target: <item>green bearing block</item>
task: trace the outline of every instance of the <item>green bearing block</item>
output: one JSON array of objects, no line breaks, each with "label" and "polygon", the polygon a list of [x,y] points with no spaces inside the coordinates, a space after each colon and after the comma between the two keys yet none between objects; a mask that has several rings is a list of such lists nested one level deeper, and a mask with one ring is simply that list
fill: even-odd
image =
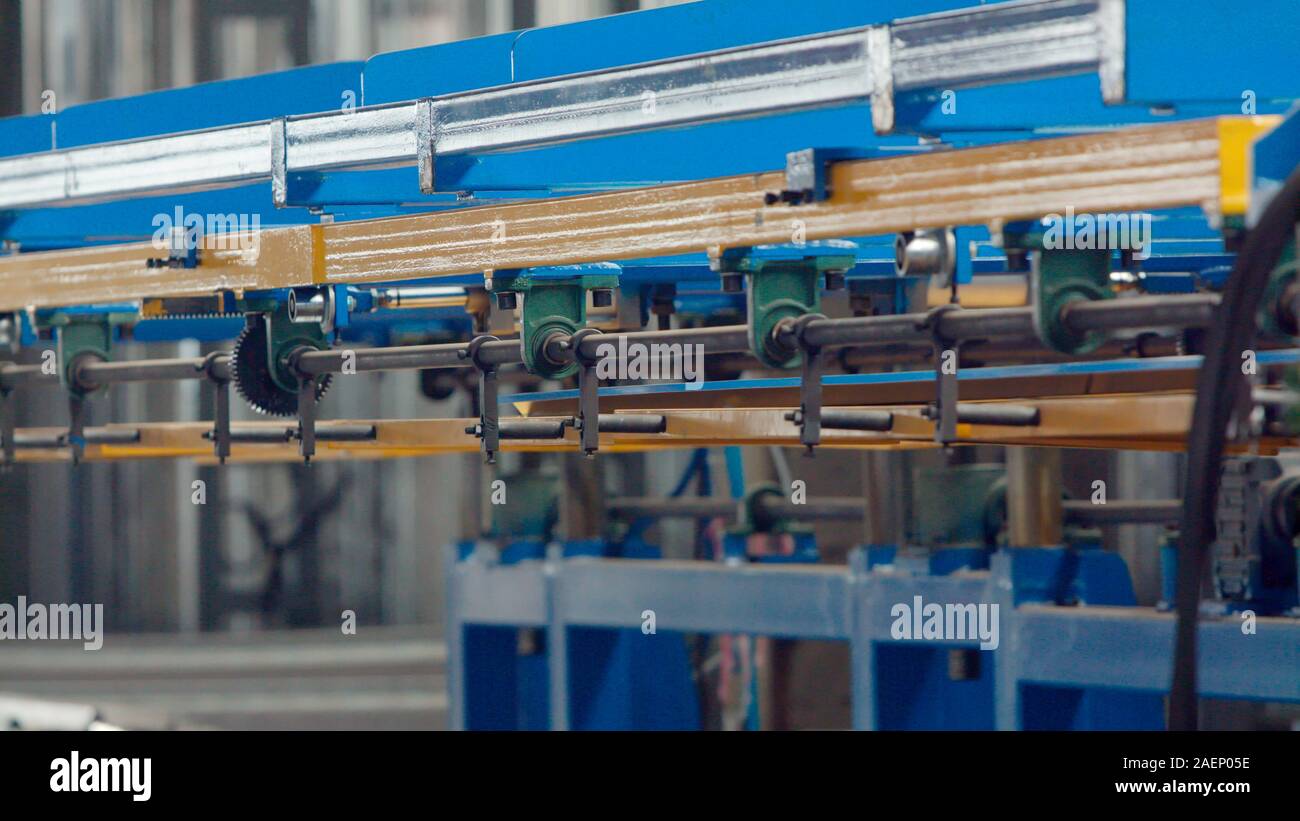
[{"label": "green bearing block", "polygon": [[573,362],[555,363],[545,356],[547,338],[557,333],[571,335],[587,324],[587,291],[618,288],[621,269],[617,264],[601,263],[584,265],[545,267],[493,272],[488,290],[496,294],[519,294],[523,296],[521,323],[521,352],[524,365],[532,373],[548,378],[563,378],[575,372],[577,368]]},{"label": "green bearing block", "polygon": [[856,245],[846,242],[819,242],[800,245],[762,246],[727,249],[720,258],[720,271],[725,277],[743,274],[748,276],[747,309],[751,352],[766,365],[777,368],[795,368],[801,364],[802,354],[775,343],[774,330],[781,321],[820,311],[821,278],[828,273],[844,273],[856,263]]},{"label": "green bearing block", "polygon": [[287,302],[277,305],[274,311],[267,312],[268,340],[267,351],[269,370],[272,381],[283,391],[295,393],[299,390],[299,377],[290,366],[289,359],[291,353],[301,347],[310,347],[320,351],[330,348],[330,340],[320,324],[315,322],[294,322],[289,318]]},{"label": "green bearing block", "polygon": [[1100,347],[1107,337],[1104,332],[1074,332],[1062,322],[1062,309],[1073,301],[1111,299],[1115,296],[1110,284],[1112,250],[1107,248],[1089,249],[1053,247],[1057,243],[1047,241],[1050,235],[1046,221],[1034,223],[1019,223],[1003,228],[1003,247],[1009,250],[1018,249],[1035,252],[1030,284],[1035,327],[1040,340],[1053,350],[1070,354],[1088,353]]},{"label": "green bearing block", "polygon": [[57,338],[58,364],[61,385],[73,396],[82,398],[96,391],[87,389],[75,381],[74,370],[80,362],[89,359],[109,361],[115,326],[134,322],[138,317],[136,313],[124,311],[112,311],[93,313],[79,313],[56,311],[38,313],[35,323],[38,328],[52,328]]}]

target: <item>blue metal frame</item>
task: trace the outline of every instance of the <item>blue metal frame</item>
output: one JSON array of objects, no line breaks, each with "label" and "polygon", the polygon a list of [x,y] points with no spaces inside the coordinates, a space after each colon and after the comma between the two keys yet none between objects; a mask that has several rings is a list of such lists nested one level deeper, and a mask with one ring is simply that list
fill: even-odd
[{"label": "blue metal frame", "polygon": [[[1135,606],[1126,568],[1118,556],[1093,548],[1014,548],[993,553],[987,569],[952,568],[940,576],[902,561],[873,565],[874,547],[853,550],[847,566],[654,561],[575,556],[556,544],[545,558],[499,563],[490,545],[452,545],[446,551],[450,724],[453,728],[518,727],[518,723],[484,721],[482,716],[502,716],[489,707],[513,696],[482,676],[482,664],[497,669],[515,656],[514,630],[524,627],[544,631],[546,652],[531,658],[536,673],[545,668],[546,727],[643,727],[627,713],[603,716],[612,723],[575,722],[575,692],[589,692],[591,671],[574,665],[573,641],[594,629],[623,631],[633,643],[641,639],[642,611],[653,608],[660,638],[688,633],[730,633],[847,641],[850,646],[854,729],[1157,729],[1163,726],[1163,696],[1170,684],[1173,615]],[[1258,618],[1254,634],[1246,635],[1236,614],[1201,622],[1201,694],[1210,698],[1300,702],[1300,619]],[[995,650],[981,651],[978,675],[953,682],[946,676],[948,650],[977,650],[976,643],[894,639],[892,607],[920,596],[925,602],[998,604],[1001,642]],[[658,687],[673,689],[680,670],[662,669],[653,674]]]},{"label": "blue metal frame", "polygon": [[[1224,49],[1224,16],[1211,0],[1187,0],[1172,19],[1151,0],[1128,0],[1126,61],[1129,104],[1103,105],[1095,73],[958,90],[946,106],[944,88],[897,94],[895,134],[876,136],[866,104],[594,139],[534,150],[438,159],[436,178],[453,193],[421,194],[413,168],[294,175],[288,181],[290,207],[275,209],[268,184],[172,196],[144,197],[112,203],[0,213],[0,236],[28,251],[147,239],[155,216],[180,207],[189,213],[256,215],[262,227],[315,223],[325,215],[340,221],[472,205],[494,199],[554,196],[780,168],[788,151],[814,147],[865,156],[931,150],[935,145],[964,146],[1192,117],[1242,113],[1242,89],[1251,90],[1257,113],[1282,112],[1300,98],[1284,33],[1298,11],[1284,0],[1266,0],[1228,21],[1230,32],[1251,36],[1251,49]],[[377,55],[366,61],[324,65],[80,105],[53,114],[0,119],[0,155],[21,154],[340,108],[346,104],[375,105],[472,90],[861,26],[971,6],[971,0],[894,0],[882,5],[811,1],[792,16],[784,0],[706,0],[683,5]],[[1154,255],[1142,264],[1150,292],[1187,291],[1214,284],[1233,261],[1218,235],[1196,208],[1156,214]],[[737,299],[717,295],[717,277],[702,254],[625,263],[624,290],[678,284],[677,309],[707,314],[737,308]],[[856,238],[859,261],[847,277],[887,298],[894,311],[909,310],[902,281],[894,277],[892,237]],[[1006,268],[983,226],[959,226],[959,280]],[[239,328],[227,319],[142,322],[140,339],[226,339]],[[405,313],[368,316],[363,337],[381,341],[392,335],[383,326],[464,327],[457,317]],[[1217,59],[1188,58],[1187,42],[1213,49]]]}]

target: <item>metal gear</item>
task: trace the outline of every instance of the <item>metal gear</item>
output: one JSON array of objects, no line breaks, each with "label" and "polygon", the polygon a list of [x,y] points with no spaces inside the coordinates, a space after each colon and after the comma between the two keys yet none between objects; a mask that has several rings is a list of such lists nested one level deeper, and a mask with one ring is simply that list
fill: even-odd
[{"label": "metal gear", "polygon": [[[235,341],[232,356],[232,380],[240,396],[257,412],[274,416],[294,416],[297,412],[297,395],[280,387],[272,378],[269,367],[267,352],[268,340],[266,323],[260,316],[247,322]],[[316,397],[318,402],[327,391],[332,381],[332,374],[328,374],[317,380]]]}]

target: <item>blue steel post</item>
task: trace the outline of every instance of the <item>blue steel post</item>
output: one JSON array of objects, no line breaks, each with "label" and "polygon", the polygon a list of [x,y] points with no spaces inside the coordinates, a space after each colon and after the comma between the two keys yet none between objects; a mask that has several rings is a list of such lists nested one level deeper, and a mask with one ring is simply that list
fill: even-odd
[{"label": "blue steel post", "polygon": [[990,559],[990,594],[999,606],[1000,622],[1000,645],[994,652],[994,710],[995,728],[999,730],[1016,730],[1021,728],[1020,681],[1020,670],[1018,662],[1020,647],[1019,619],[1014,596],[1011,561],[1010,549],[999,550]]},{"label": "blue steel post", "polygon": [[445,611],[445,641],[447,652],[447,681],[448,709],[447,728],[453,730],[463,730],[466,726],[464,688],[465,661],[464,656],[464,626],[459,605],[458,586],[457,582],[461,564],[458,560],[459,547],[457,543],[452,542],[445,545],[443,550]]},{"label": "blue steel post", "polygon": [[873,673],[874,641],[871,623],[871,609],[865,600],[869,593],[868,576],[869,572],[867,550],[860,546],[852,549],[848,556],[849,577],[850,583],[847,601],[850,612],[848,622],[850,626],[850,659],[852,727],[858,730],[874,730],[876,723],[876,712],[874,678]]},{"label": "blue steel post", "polygon": [[563,569],[565,562],[562,546],[556,542],[547,547],[547,554],[544,571],[544,583],[546,588],[548,691],[550,730],[569,730],[568,662],[567,629],[560,606],[560,587],[563,582]]}]

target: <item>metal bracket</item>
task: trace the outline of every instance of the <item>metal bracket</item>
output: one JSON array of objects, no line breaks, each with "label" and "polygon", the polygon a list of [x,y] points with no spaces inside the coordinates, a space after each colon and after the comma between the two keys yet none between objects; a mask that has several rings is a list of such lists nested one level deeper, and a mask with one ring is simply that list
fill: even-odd
[{"label": "metal bracket", "polygon": [[579,405],[575,425],[580,434],[580,447],[586,456],[592,457],[599,446],[599,380],[596,374],[596,359],[585,356],[580,349],[583,341],[590,336],[600,334],[600,330],[593,328],[582,328],[572,335],[569,341],[569,352],[578,367]]},{"label": "metal bracket", "polygon": [[500,448],[500,426],[498,420],[498,376],[496,366],[482,361],[479,355],[483,343],[499,341],[497,337],[490,335],[480,335],[473,338],[460,354],[461,358],[469,360],[479,372],[478,400],[479,408],[479,421],[477,425],[466,428],[466,432],[480,438],[484,455],[487,464],[495,464],[495,457]]},{"label": "metal bracket", "polygon": [[795,319],[792,324],[792,330],[802,353],[802,363],[799,410],[785,417],[800,427],[800,441],[805,447],[806,456],[813,456],[815,446],[820,443],[822,399],[821,379],[824,368],[824,358],[820,347],[813,346],[807,342],[805,332],[809,322],[826,318],[823,314],[809,313]]},{"label": "metal bracket", "polygon": [[1097,14],[1099,57],[1098,73],[1100,80],[1103,102],[1112,105],[1123,103],[1127,94],[1125,76],[1126,54],[1126,15],[1125,0],[1099,0]]},{"label": "metal bracket", "polygon": [[873,129],[878,134],[888,134],[894,130],[894,88],[892,52],[892,31],[889,25],[873,26],[867,30],[867,41],[871,86],[870,105]]},{"label": "metal bracket", "polygon": [[201,251],[202,239],[201,235],[195,235],[192,242],[187,228],[174,226],[169,239],[167,258],[150,258],[146,260],[146,268],[178,268],[193,269],[198,267],[201,261]]},{"label": "metal bracket", "polygon": [[857,148],[806,148],[786,153],[784,188],[778,192],[766,192],[765,205],[774,205],[781,202],[794,206],[823,201],[831,197],[830,174],[832,164],[837,161],[860,159],[872,156],[872,152]]},{"label": "metal bracket", "polygon": [[84,433],[85,427],[85,400],[84,396],[69,394],[69,424],[68,431],[61,437],[63,442],[70,448],[73,466],[78,465],[82,458],[86,442]]},{"label": "metal bracket", "polygon": [[[957,304],[949,303],[937,307],[926,313],[925,319],[918,324],[918,330],[929,330],[933,341],[933,351],[936,380],[935,401],[927,408],[926,417],[936,420],[934,439],[938,443],[946,446],[957,439],[959,343],[943,336],[941,330],[943,314],[953,310],[961,310]],[[953,372],[947,373],[944,368],[944,353],[952,350],[954,361]]]},{"label": "metal bracket", "polygon": [[436,192],[436,177],[435,168],[437,135],[436,110],[432,99],[425,98],[417,101],[415,109],[415,129],[417,166],[420,191],[424,194],[432,194]]},{"label": "metal bracket", "polygon": [[286,120],[282,117],[270,122],[270,163],[273,203],[276,208],[282,208],[287,206],[288,200]]},{"label": "metal bracket", "polygon": [[[299,375],[299,384],[297,394],[298,436],[301,454],[305,463],[309,463],[314,455],[316,442],[317,379],[316,375]],[[300,350],[314,350],[307,345]],[[291,358],[291,362],[297,358],[295,353]]]},{"label": "metal bracket", "polygon": [[214,422],[211,438],[214,444],[214,454],[223,466],[231,452],[229,380],[217,376],[214,370],[216,360],[226,354],[214,351],[206,356],[199,367],[213,386],[214,410]]}]

